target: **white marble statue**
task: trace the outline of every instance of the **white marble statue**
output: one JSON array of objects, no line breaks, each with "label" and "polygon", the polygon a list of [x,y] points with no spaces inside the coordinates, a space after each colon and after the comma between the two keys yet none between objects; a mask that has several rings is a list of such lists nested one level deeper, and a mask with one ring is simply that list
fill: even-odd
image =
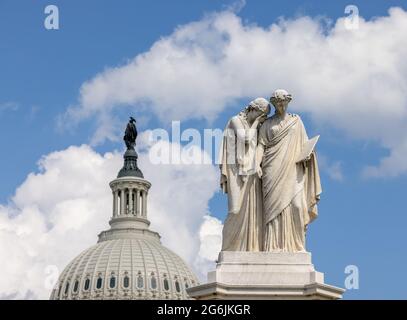
[{"label": "white marble statue", "polygon": [[228,214],[224,224],[223,233],[222,251],[261,251],[262,246],[263,214],[262,205],[263,199],[261,189],[260,179],[256,173],[257,164],[255,163],[256,159],[257,137],[258,129],[262,122],[266,119],[270,109],[268,101],[263,98],[258,98],[253,101],[242,111],[237,115],[231,118],[228,122],[225,129],[221,148],[220,161],[221,178],[220,182],[222,190],[228,195]]},{"label": "white marble statue", "polygon": [[307,225],[317,217],[317,205],[321,191],[321,186],[315,151],[311,149],[306,152],[309,147],[308,138],[302,120],[298,115],[287,113],[287,107],[292,98],[285,90],[280,89],[275,91],[270,100],[275,108],[275,114],[264,122],[259,131],[257,151],[257,173],[261,176],[263,196],[263,217],[264,229],[262,250],[278,252],[298,252],[305,251],[305,234]]},{"label": "white marble statue", "polygon": [[287,113],[287,107],[292,98],[285,90],[279,89],[274,92],[270,100],[275,108],[275,114],[265,120],[270,110],[269,102],[263,98],[258,98],[250,103],[243,111],[229,120],[226,126],[222,143],[220,164],[221,176],[221,187],[228,196],[228,213],[223,230],[222,251],[262,251],[285,252],[305,252],[305,236],[307,225],[317,217],[317,205],[321,192],[321,187],[316,155],[314,149],[318,136],[309,141],[302,120],[298,115]]},{"label": "white marble statue", "polygon": [[324,274],[314,269],[310,252],[306,252],[305,239],[307,227],[317,216],[317,205],[321,192],[321,187],[315,148],[319,135],[309,140],[302,121],[298,115],[287,113],[287,106],[293,97],[284,90],[280,89],[274,92],[270,100],[275,109],[275,114],[264,120],[270,108],[268,101],[262,98],[252,101],[246,109],[228,121],[224,134],[221,152],[221,186],[228,196],[228,214],[224,224],[222,250],[218,256],[215,270],[208,272],[208,283],[188,289],[188,294],[195,299],[341,299],[344,289],[332,286],[324,282]]}]

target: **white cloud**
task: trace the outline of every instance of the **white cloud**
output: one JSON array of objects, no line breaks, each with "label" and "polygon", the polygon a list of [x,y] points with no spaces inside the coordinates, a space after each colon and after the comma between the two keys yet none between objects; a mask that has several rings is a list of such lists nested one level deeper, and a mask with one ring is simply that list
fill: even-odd
[{"label": "white cloud", "polygon": [[11,101],[6,102],[0,103],[0,116],[3,113],[11,111],[11,112],[16,111],[19,109],[19,104],[15,102]]},{"label": "white cloud", "polygon": [[321,171],[322,171],[328,175],[332,180],[338,181],[342,181],[344,180],[344,176],[342,168],[342,162],[340,161],[330,161],[324,154],[318,153],[317,158],[318,156],[318,163]]},{"label": "white cloud", "polygon": [[[17,190],[8,205],[0,205],[0,259],[2,263],[2,277],[0,277],[0,298],[48,298],[50,291],[46,286],[50,272],[49,266],[56,265],[60,272],[76,256],[83,250],[96,243],[98,232],[108,229],[108,223],[111,213],[111,191],[108,185],[109,181],[113,180],[122,165],[122,155],[117,152],[100,155],[86,144],[79,147],[73,146],[68,149],[48,154],[39,161],[39,172],[30,174]],[[149,217],[152,222],[152,229],[161,233],[163,244],[179,254],[193,267],[196,260],[205,262],[207,258],[198,256],[200,245],[199,231],[202,223],[208,221],[208,202],[218,187],[216,168],[210,165],[152,165],[148,159],[148,146],[144,146],[145,152],[140,152],[139,163],[145,176],[152,184],[149,196]]]},{"label": "white cloud", "polygon": [[211,261],[215,261],[218,257],[218,253],[219,253],[221,249],[222,239],[222,232],[223,226],[222,222],[218,219],[214,217],[208,216],[204,216],[204,222],[201,226],[199,231],[200,243],[199,256]]},{"label": "white cloud", "polygon": [[[215,166],[202,164],[163,164],[159,166],[152,164],[149,157],[145,154],[141,154],[139,165],[144,175],[153,183],[149,196],[149,218],[154,227],[162,236],[163,243],[187,260],[191,266],[196,265],[196,259],[207,260],[206,256],[200,258],[198,254],[200,243],[199,231],[202,223],[206,222],[209,216],[209,201],[218,189],[218,171]],[[181,152],[181,159],[196,157],[200,159],[209,156],[196,146],[192,146],[195,152],[189,152],[189,149],[181,148],[179,144],[160,141],[148,147],[151,153],[158,147],[165,155],[172,151]],[[206,275],[206,269],[194,268],[200,278]],[[148,132],[140,137],[140,142],[146,141],[145,137]],[[199,162],[192,159],[192,163],[201,163]],[[140,146],[141,150],[147,145]]]},{"label": "white cloud", "polygon": [[364,177],[394,177],[399,175],[399,174],[407,172],[407,137],[404,141],[402,137],[400,142],[396,136],[395,138],[399,144],[394,147],[391,151],[390,155],[382,159],[381,160],[379,166],[368,166],[364,169],[363,173]]},{"label": "white cloud", "polygon": [[45,286],[47,265],[56,265],[61,270],[74,257],[82,250],[96,242],[97,232],[107,228],[109,213],[107,209],[111,203],[109,188],[107,184],[120,164],[120,158],[116,155],[108,153],[103,156],[96,153],[86,145],[78,147],[71,147],[65,150],[51,153],[40,160],[39,165],[40,173],[31,173],[17,190],[9,205],[0,207],[0,260],[7,262],[2,264],[3,275],[0,279],[0,297],[10,296],[16,298],[25,298],[30,291],[29,296],[33,298],[48,298],[49,291]]},{"label": "white cloud", "polygon": [[204,221],[201,225],[199,229],[199,236],[200,242],[199,251],[197,257],[194,262],[194,266],[196,270],[201,270],[199,275],[203,283],[207,281],[207,272],[215,270],[216,262],[219,253],[221,249],[222,241],[222,232],[223,226],[222,222],[218,219],[214,217],[206,215],[204,217]]},{"label": "white cloud", "polygon": [[[288,89],[295,96],[291,106],[295,111],[309,112],[316,121],[341,129],[347,135],[353,138],[371,140],[390,150],[389,162],[394,166],[391,171],[396,174],[405,173],[407,169],[397,160],[401,151],[406,156],[404,148],[399,145],[400,138],[407,139],[405,125],[407,118],[407,59],[407,38],[404,31],[407,27],[407,14],[402,8],[391,8],[388,15],[367,21],[360,17],[359,30],[346,30],[344,17],[327,24],[327,19],[304,17],[293,19],[281,19],[266,28],[244,22],[231,10],[208,15],[199,21],[180,26],[171,34],[156,41],[148,51],[138,55],[126,65],[109,68],[82,85],[77,107],[70,107],[65,115],[67,119],[79,121],[95,114],[104,115],[124,105],[136,105],[156,114],[163,121],[197,118],[210,120],[215,118],[227,107],[240,98],[250,98],[258,96],[269,96],[274,89],[281,87]],[[110,131],[105,134],[103,128],[98,133],[98,141],[111,137]],[[379,165],[376,170],[385,174],[388,170]]]}]

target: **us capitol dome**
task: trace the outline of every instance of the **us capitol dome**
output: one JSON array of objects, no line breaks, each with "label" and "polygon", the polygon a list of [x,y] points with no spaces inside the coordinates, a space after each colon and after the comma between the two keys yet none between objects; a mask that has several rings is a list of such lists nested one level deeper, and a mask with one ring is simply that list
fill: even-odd
[{"label": "us capitol dome", "polygon": [[124,166],[119,172],[117,178],[110,183],[113,195],[113,214],[109,222],[110,229],[99,233],[97,244],[85,250],[69,263],[60,276],[50,296],[50,300],[103,299],[190,299],[185,289],[198,285],[198,279],[183,260],[176,254],[162,245],[159,234],[149,229],[150,222],[147,218],[147,199],[148,191],[151,185],[144,177],[137,165],[137,154],[134,148],[137,131],[132,117],[127,126],[124,139],[127,146],[127,150],[124,155]]}]

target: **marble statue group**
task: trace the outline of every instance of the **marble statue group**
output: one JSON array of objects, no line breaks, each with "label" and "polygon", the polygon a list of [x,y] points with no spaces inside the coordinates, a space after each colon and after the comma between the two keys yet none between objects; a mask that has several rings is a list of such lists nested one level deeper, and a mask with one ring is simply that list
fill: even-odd
[{"label": "marble statue group", "polygon": [[[322,193],[315,149],[317,138],[309,139],[300,116],[286,112],[292,97],[287,91],[280,89],[274,92],[269,101],[263,98],[258,98],[249,103],[240,113],[230,119],[225,127],[220,156],[221,187],[228,197],[228,214],[224,224],[223,234],[222,251],[258,251],[281,252],[305,252],[305,236],[307,227],[317,216],[317,204]],[[268,117],[272,105],[275,111],[273,115]]]}]

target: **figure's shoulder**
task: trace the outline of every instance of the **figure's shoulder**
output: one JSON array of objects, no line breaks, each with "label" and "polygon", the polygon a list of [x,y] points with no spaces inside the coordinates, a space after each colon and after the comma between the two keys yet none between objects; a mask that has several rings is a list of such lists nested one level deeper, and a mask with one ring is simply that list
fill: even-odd
[{"label": "figure's shoulder", "polygon": [[243,127],[244,127],[243,124],[242,119],[240,115],[234,115],[236,116],[232,116],[229,120],[226,127],[232,128],[235,129],[239,129]]},{"label": "figure's shoulder", "polygon": [[229,121],[229,123],[234,124],[239,124],[241,123],[241,119],[239,115],[234,115],[236,116],[231,117]]},{"label": "figure's shoulder", "polygon": [[290,113],[288,114],[293,120],[297,121],[302,122],[302,120],[300,116],[300,115],[294,113]]}]

